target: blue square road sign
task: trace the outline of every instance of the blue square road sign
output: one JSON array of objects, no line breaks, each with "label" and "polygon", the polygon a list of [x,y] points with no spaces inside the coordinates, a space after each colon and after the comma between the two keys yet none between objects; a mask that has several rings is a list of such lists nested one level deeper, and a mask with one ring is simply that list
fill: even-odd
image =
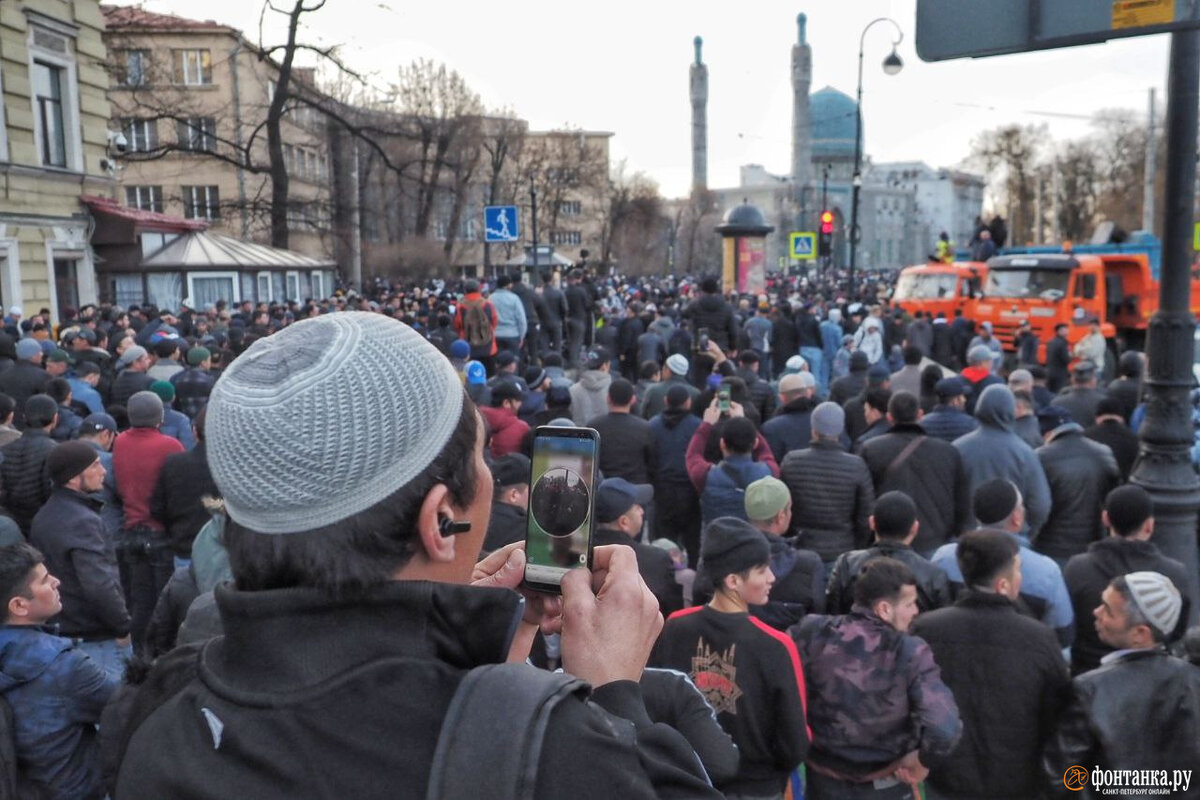
[{"label": "blue square road sign", "polygon": [[517,206],[511,205],[509,206],[488,206],[484,208],[485,242],[513,242],[519,240],[519,224]]},{"label": "blue square road sign", "polygon": [[789,239],[789,250],[790,258],[797,260],[815,260],[817,256],[816,232],[791,232]]}]

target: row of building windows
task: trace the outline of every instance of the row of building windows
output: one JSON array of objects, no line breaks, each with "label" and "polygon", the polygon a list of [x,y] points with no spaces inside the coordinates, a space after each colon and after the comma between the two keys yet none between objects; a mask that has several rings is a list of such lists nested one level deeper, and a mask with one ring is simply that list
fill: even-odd
[{"label": "row of building windows", "polygon": [[311,149],[290,145],[284,145],[284,158],[287,171],[290,176],[305,180],[320,181],[327,179],[329,170],[327,161],[318,153]]},{"label": "row of building windows", "polygon": [[288,209],[287,216],[288,227],[293,230],[308,231],[328,231],[332,226],[332,221],[330,211],[327,205],[322,203],[303,203],[301,204],[291,204]]},{"label": "row of building windows", "polygon": [[[214,185],[204,186],[185,186],[181,186],[181,198],[184,204],[184,217],[191,219],[203,219],[214,221],[220,218],[220,204],[218,187]],[[154,185],[126,186],[126,205],[133,208],[160,213],[164,212],[163,187]]]},{"label": "row of building windows", "polygon": [[575,230],[570,230],[566,231],[552,231],[550,234],[550,242],[554,245],[578,245],[582,243],[582,235],[581,231]]},{"label": "row of building windows", "polygon": [[[197,152],[216,152],[216,120],[211,117],[190,117],[175,121],[177,147],[181,150]],[[160,147],[158,119],[123,118],[120,125],[127,141],[129,152],[152,152]]]},{"label": "row of building windows", "polygon": [[[171,84],[189,86],[211,85],[213,81],[212,61],[210,49],[171,49]],[[122,85],[132,88],[148,86],[152,84],[153,66],[151,51],[142,49],[123,50],[122,64],[124,73],[119,77]]]}]

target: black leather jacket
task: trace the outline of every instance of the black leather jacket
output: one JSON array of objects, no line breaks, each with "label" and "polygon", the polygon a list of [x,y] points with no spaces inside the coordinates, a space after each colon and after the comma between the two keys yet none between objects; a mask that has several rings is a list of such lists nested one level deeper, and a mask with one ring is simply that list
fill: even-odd
[{"label": "black leather jacket", "polygon": [[[1064,786],[1064,770],[1074,765],[1105,770],[1166,770],[1169,777],[1173,770],[1193,769],[1200,764],[1200,669],[1157,649],[1127,651],[1103,666],[1074,678],[1072,698],[1057,731],[1048,744],[1042,765],[1052,797],[1102,797],[1090,780],[1082,791],[1072,792]],[[1200,797],[1194,773],[1188,792],[1177,791],[1171,797]]]}]

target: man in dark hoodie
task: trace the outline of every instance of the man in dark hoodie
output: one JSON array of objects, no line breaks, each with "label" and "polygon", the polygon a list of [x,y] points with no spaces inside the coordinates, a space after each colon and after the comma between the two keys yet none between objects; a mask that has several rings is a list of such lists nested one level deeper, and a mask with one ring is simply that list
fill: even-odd
[{"label": "man in dark hoodie", "polygon": [[690,322],[693,330],[699,332],[706,329],[710,340],[718,345],[727,354],[737,350],[739,329],[736,316],[730,306],[720,294],[720,288],[716,278],[706,277],[699,283],[700,296],[686,307],[681,315]]},{"label": "man in dark hoodie", "polygon": [[772,572],[776,579],[768,603],[751,609],[753,614],[776,629],[785,631],[808,613],[825,613],[825,571],[821,559],[815,552],[796,546],[792,540],[785,538],[791,525],[792,499],[787,485],[771,475],[752,482],[745,490],[745,513],[750,524],[764,534],[770,547]]},{"label": "man in dark hoodie", "polygon": [[986,388],[980,397],[975,415],[981,426],[953,442],[961,455],[971,492],[987,481],[996,478],[1005,478],[1015,484],[1024,499],[1031,540],[1035,538],[1050,514],[1051,496],[1045,473],[1034,451],[1013,431],[1015,416],[1015,401],[1011,391],[1004,385],[994,385]]},{"label": "man in dark hoodie", "polygon": [[817,403],[814,394],[816,385],[814,376],[808,371],[783,376],[779,383],[779,395],[780,407],[774,417],[763,424],[761,431],[768,444],[777,463],[781,463],[788,452],[808,447],[812,441],[811,414]]},{"label": "man in dark hoodie", "polygon": [[693,435],[702,420],[691,412],[692,397],[686,386],[674,383],[666,391],[666,409],[649,420],[658,458],[658,467],[654,484],[654,495],[665,500],[658,505],[654,520],[655,538],[671,538],[681,544],[686,551],[689,566],[695,568],[699,553],[700,525],[699,495],[689,478],[686,466],[686,453]]},{"label": "man in dark hoodie", "polygon": [[[1064,577],[1077,619],[1086,619],[1100,603],[1103,592],[1113,578],[1133,572],[1151,571],[1166,575],[1181,592],[1183,604],[1178,627],[1168,642],[1180,636],[1197,614],[1196,602],[1183,564],[1164,555],[1151,540],[1155,524],[1153,500],[1141,486],[1125,485],[1111,491],[1104,502],[1103,521],[1109,533],[1108,537],[1091,544],[1086,552],[1072,557],[1064,569]],[[1101,658],[1114,650],[1101,641],[1094,625],[1077,625],[1074,644],[1071,650],[1071,672],[1076,676],[1099,666]]]},{"label": "man in dark hoodie", "polygon": [[870,364],[868,356],[861,351],[857,350],[850,355],[850,373],[834,380],[830,389],[829,400],[841,406],[852,398],[860,396],[866,387],[867,379],[867,374]]}]

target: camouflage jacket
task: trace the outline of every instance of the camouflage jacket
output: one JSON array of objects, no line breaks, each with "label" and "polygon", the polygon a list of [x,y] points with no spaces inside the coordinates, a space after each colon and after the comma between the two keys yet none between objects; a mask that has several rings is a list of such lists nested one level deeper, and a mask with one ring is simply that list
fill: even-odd
[{"label": "camouflage jacket", "polygon": [[813,736],[809,760],[850,776],[867,775],[891,763],[911,751],[919,750],[922,756],[949,754],[963,731],[954,697],[943,681],[929,646],[920,638],[899,632],[865,608],[856,605],[850,614],[839,616],[811,615],[790,629],[801,657],[808,690],[808,720]]}]

